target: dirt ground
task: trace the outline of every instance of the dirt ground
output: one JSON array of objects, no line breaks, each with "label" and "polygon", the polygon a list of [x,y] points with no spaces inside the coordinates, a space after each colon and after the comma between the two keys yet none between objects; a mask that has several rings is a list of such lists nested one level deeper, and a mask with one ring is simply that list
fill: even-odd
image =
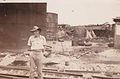
[{"label": "dirt ground", "polygon": [[[51,53],[51,55],[46,58],[44,57],[43,61],[44,67],[49,68],[55,68],[59,70],[57,71],[62,71],[62,72],[66,70],[68,70],[81,71],[79,72],[83,71],[100,72],[105,74],[106,72],[109,73],[120,73],[120,49],[115,49],[111,47],[111,48],[107,46],[107,43],[93,43],[93,45],[91,46],[78,46],[72,47],[73,50],[68,52],[67,51],[63,52]],[[11,62],[13,63],[9,64],[9,66],[22,66],[23,64],[23,62],[27,64],[24,64],[24,66],[28,66],[29,68],[29,56],[25,56],[21,54],[17,54],[19,55],[13,55],[16,56],[16,61],[20,61],[19,63],[15,64],[15,62]],[[86,75],[85,73],[84,75]]]}]

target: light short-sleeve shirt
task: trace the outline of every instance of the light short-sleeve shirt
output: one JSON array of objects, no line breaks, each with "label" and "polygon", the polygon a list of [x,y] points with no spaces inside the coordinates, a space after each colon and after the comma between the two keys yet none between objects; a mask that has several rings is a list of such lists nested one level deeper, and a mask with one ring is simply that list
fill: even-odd
[{"label": "light short-sleeve shirt", "polygon": [[44,49],[44,45],[47,45],[45,37],[41,35],[39,37],[35,37],[34,35],[30,36],[28,40],[28,44],[26,45],[31,46],[31,50],[37,49],[35,50],[39,49],[37,50],[41,49]]},{"label": "light short-sleeve shirt", "polygon": [[61,38],[65,36],[65,31],[61,30],[63,31],[58,31],[57,35],[59,39],[60,38]]}]

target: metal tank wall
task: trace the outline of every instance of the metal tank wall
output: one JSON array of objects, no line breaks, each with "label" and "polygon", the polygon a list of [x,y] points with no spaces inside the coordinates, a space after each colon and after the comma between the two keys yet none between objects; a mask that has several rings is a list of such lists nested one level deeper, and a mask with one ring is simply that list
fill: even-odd
[{"label": "metal tank wall", "polygon": [[38,25],[41,29],[42,27],[42,34],[45,34],[46,28],[46,3],[0,3],[0,48],[25,48],[27,46],[27,42],[28,38],[31,34],[30,29],[32,29],[33,25]]},{"label": "metal tank wall", "polygon": [[50,41],[56,40],[57,27],[58,23],[58,14],[54,13],[52,13],[48,12],[47,15],[46,22],[47,20],[46,28],[47,26],[46,31],[46,39]]}]

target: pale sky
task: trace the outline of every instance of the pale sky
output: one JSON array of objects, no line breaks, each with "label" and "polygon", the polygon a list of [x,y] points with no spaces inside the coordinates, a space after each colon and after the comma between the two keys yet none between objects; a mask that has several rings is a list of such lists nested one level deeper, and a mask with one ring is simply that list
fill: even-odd
[{"label": "pale sky", "polygon": [[[59,24],[64,23],[64,24],[77,25],[82,25],[86,24],[84,25],[91,24],[101,24],[106,22],[113,23],[114,23],[112,18],[114,18],[120,16],[120,0],[35,0],[33,1],[43,2],[47,2],[47,11],[50,12],[57,13],[58,15],[58,20]],[[30,0],[20,0],[23,1],[32,1]],[[15,0],[6,0],[9,1],[17,1]]]},{"label": "pale sky", "polygon": [[120,0],[46,0],[48,4],[47,10],[49,11],[47,12],[53,12],[58,13],[58,17],[59,17],[58,21],[59,23],[63,23],[73,25],[89,24],[101,24],[106,22],[113,23],[113,19],[111,19],[119,16],[120,16]]}]

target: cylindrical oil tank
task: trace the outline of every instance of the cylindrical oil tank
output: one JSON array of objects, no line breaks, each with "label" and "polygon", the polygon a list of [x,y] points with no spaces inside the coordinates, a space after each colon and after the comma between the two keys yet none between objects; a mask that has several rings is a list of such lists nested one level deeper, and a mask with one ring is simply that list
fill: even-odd
[{"label": "cylindrical oil tank", "polygon": [[29,37],[32,33],[30,31],[33,27],[35,25],[39,26],[42,30],[41,34],[43,34],[43,36],[46,32],[46,10],[47,4],[45,3],[0,3],[0,48],[7,49],[27,49],[27,42]]},{"label": "cylindrical oil tank", "polygon": [[58,23],[58,14],[54,13],[52,13],[48,12],[47,14],[47,18],[46,19],[47,23],[46,28],[47,26],[46,31],[46,35],[47,33],[46,38],[46,39],[51,41],[56,40],[57,27]]}]

